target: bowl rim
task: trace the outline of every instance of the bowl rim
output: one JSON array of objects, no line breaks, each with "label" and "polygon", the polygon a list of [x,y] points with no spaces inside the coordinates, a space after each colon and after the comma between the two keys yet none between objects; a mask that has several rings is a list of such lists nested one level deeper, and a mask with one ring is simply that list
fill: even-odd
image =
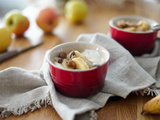
[{"label": "bowl rim", "polygon": [[121,30],[123,29],[116,27],[118,26],[115,26],[113,22],[119,19],[129,18],[132,19],[140,19],[144,20],[151,21],[156,25],[156,24],[160,24],[158,22],[152,19],[140,16],[132,15],[119,15],[121,16],[117,16],[109,20],[109,24],[111,28],[112,26],[114,29],[128,33],[136,34],[140,34],[153,33],[157,31],[150,30],[143,32],[137,32],[135,31],[131,32],[133,31],[129,31]]},{"label": "bowl rim", "polygon": [[[70,72],[82,72],[91,71],[97,69],[101,67],[107,63],[109,62],[110,58],[110,54],[108,50],[101,46],[97,44],[93,43],[84,42],[80,42],[74,41],[76,42],[68,42],[62,43],[57,45],[51,49],[50,50],[47,56],[47,59],[48,63],[57,69]],[[53,63],[50,59],[50,55],[52,51],[53,53],[53,50],[59,47],[69,44],[80,44],[78,43],[83,44],[87,44],[94,45],[105,50],[105,51],[108,55],[107,60],[105,60],[105,62],[99,67],[95,67],[88,69],[84,70],[74,69],[75,70],[63,68],[58,67],[54,64]]]}]

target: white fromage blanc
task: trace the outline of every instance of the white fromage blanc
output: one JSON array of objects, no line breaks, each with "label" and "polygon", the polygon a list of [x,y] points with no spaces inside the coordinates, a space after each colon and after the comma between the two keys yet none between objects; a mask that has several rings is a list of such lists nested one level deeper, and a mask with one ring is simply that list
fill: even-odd
[{"label": "white fromage blanc", "polygon": [[101,54],[98,53],[98,51],[87,49],[85,49],[81,54],[85,55],[88,60],[92,62],[93,65],[102,65],[105,61],[103,57],[99,55]]},{"label": "white fromage blanc", "polygon": [[65,52],[66,56],[65,58],[64,56],[64,52],[60,53],[60,55],[56,57],[55,57],[53,62],[57,67],[61,68],[70,69],[74,69],[83,70],[96,67],[100,66],[105,63],[105,59],[100,55],[98,51],[94,50],[86,49],[84,51],[80,53],[80,52],[76,50],[72,51],[71,52],[67,54]]}]

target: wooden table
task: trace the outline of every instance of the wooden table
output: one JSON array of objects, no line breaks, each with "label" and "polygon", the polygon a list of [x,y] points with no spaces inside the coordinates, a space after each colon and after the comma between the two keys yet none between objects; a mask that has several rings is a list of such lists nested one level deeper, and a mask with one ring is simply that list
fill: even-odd
[{"label": "wooden table", "polygon": [[[35,44],[43,40],[43,44],[37,47],[16,56],[0,64],[0,70],[13,66],[24,68],[30,70],[35,70],[40,69],[46,51],[58,44],[69,41],[75,41],[79,34],[84,33],[94,33],[98,32],[101,33],[108,34],[109,28],[108,21],[113,17],[119,15],[140,15],[154,19],[160,23],[160,15],[158,14],[160,10],[160,4],[156,3],[146,3],[141,1],[134,2],[134,1],[125,2],[122,4],[105,4],[105,6],[97,2],[96,4],[91,3],[90,6],[89,13],[86,19],[83,24],[73,24],[66,20],[62,14],[60,17],[59,24],[56,28],[51,35],[45,35],[36,25],[33,16],[29,13],[33,11],[29,9],[39,10],[36,8],[27,8],[24,13],[29,17],[32,22],[29,29],[22,38],[14,38],[10,49],[23,48],[32,45],[30,44]],[[105,107],[97,111],[98,116],[98,120],[137,120],[135,119],[142,120],[156,120],[160,119],[160,116],[156,115],[141,115],[142,106],[143,106],[145,102],[152,98],[152,96],[146,96],[148,95],[143,96],[134,94],[130,94],[126,99],[121,99],[109,101],[105,106]],[[2,120],[62,120],[57,113],[52,107],[48,106],[47,108],[43,107],[33,112],[29,112],[26,114],[19,116],[15,116],[13,115],[7,118],[1,119]],[[148,10],[148,6],[149,8],[151,10]]]}]

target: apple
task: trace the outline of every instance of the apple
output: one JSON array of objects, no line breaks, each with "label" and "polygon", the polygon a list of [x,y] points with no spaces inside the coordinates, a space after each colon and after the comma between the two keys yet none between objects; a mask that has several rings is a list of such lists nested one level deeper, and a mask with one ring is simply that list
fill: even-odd
[{"label": "apple", "polygon": [[54,9],[50,8],[43,8],[45,9],[41,9],[37,17],[36,18],[36,22],[39,27],[46,33],[51,33],[53,29],[57,26],[58,22],[58,18],[59,18],[58,14],[56,13]]},{"label": "apple", "polygon": [[11,32],[9,28],[5,26],[1,27],[0,28],[0,52],[4,52],[6,49],[7,51],[7,49],[11,43]]},{"label": "apple", "polygon": [[24,32],[28,29],[29,25],[29,21],[27,17],[23,15],[22,14],[20,11],[16,10],[13,10],[9,12],[5,15],[4,19],[5,21],[5,25],[10,28],[11,32],[13,32],[16,36],[20,36],[24,34]]},{"label": "apple", "polygon": [[88,6],[86,2],[81,0],[82,1],[78,0],[80,1],[76,0],[70,0],[72,1],[67,1],[65,5],[65,17],[72,22],[77,23],[81,22],[86,18],[88,11]]}]

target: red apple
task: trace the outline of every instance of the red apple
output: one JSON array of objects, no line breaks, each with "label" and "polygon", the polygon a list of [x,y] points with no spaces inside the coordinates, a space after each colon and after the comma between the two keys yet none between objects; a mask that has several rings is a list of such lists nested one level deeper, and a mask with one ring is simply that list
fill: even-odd
[{"label": "red apple", "polygon": [[55,9],[50,8],[46,8],[41,10],[40,11],[37,17],[36,18],[36,22],[39,27],[45,32],[47,33],[51,33],[53,29],[57,26],[58,22],[58,14],[53,10]]},{"label": "red apple", "polygon": [[20,11],[16,10],[13,10],[9,12],[5,15],[5,17],[4,21],[5,19],[5,24],[11,31],[12,32],[17,36],[19,36],[23,35],[26,30],[28,29],[29,25],[29,21],[27,17],[23,15],[22,14]]}]

